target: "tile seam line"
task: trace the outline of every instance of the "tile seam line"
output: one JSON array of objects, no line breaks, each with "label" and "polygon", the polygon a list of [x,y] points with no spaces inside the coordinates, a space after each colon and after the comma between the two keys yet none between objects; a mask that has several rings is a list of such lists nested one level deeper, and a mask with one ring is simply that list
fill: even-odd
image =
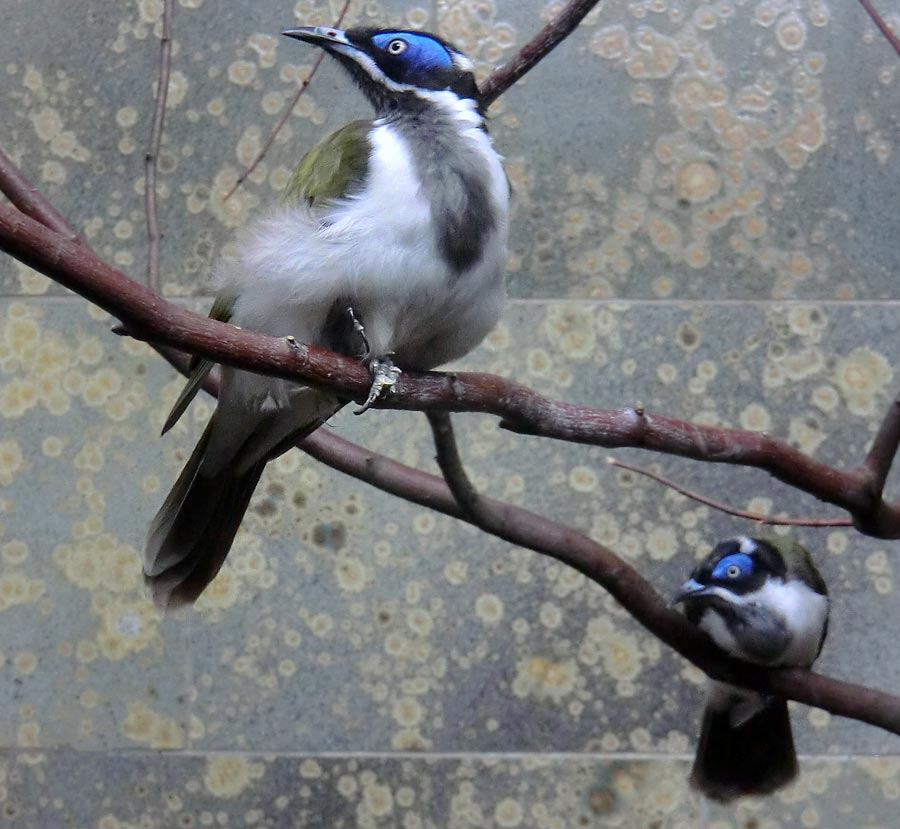
[{"label": "tile seam line", "polygon": [[[819,299],[660,299],[625,298],[604,299],[557,297],[541,298],[508,298],[506,307],[521,307],[555,305],[602,306],[624,306],[628,308],[675,308],[684,310],[697,307],[792,307],[825,306],[833,308],[858,308],[895,306],[900,307],[900,299],[859,299],[855,300]],[[58,304],[69,302],[88,302],[80,296],[9,294],[0,293],[0,302],[21,301],[19,302]],[[199,294],[190,296],[163,297],[168,301],[178,304],[198,302],[211,302],[215,296],[211,294]]]},{"label": "tile seam line", "polygon": [[[633,752],[611,753],[547,752],[402,752],[380,751],[275,751],[260,749],[219,750],[215,749],[168,749],[158,750],[142,747],[125,747],[109,749],[65,747],[27,749],[20,747],[0,748],[0,754],[57,754],[68,753],[85,755],[130,756],[135,758],[148,757],[202,758],[212,756],[244,756],[265,759],[294,759],[345,760],[360,759],[386,761],[485,761],[612,762],[687,762],[693,759],[693,753],[672,754]],[[849,762],[876,758],[900,759],[900,755],[887,753],[841,754],[801,754],[798,759],[808,761]]]}]

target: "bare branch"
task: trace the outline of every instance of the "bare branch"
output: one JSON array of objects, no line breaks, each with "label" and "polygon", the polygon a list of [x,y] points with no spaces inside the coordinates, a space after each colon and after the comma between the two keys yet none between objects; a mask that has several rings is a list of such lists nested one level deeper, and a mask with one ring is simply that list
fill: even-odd
[{"label": "bare branch", "polygon": [[[326,55],[325,51],[320,51],[313,64],[309,74],[300,86],[273,129],[259,153],[253,161],[238,177],[232,188],[224,195],[223,202],[228,201],[254,171],[264,158],[274,142],[277,136],[291,115],[298,102],[309,86],[316,74]],[[333,27],[337,28],[341,26],[351,4],[352,0],[346,0]]]},{"label": "bare branch", "polygon": [[661,484],[695,501],[727,514],[766,525],[785,526],[795,526],[815,528],[850,527],[854,525],[850,519],[820,519],[775,517],[736,509],[686,488],[648,469],[620,461],[612,457],[607,457],[607,464],[644,476]]},{"label": "bare branch", "polygon": [[[380,408],[488,413],[499,417],[505,427],[516,432],[608,448],[635,447],[710,462],[761,468],[784,482],[850,512],[856,528],[876,538],[900,538],[900,506],[879,499],[873,504],[867,476],[859,471],[843,471],[823,463],[764,433],[700,426],[631,408],[616,411],[595,409],[548,399],[524,386],[493,375],[406,372],[390,394],[376,404]],[[66,240],[17,211],[0,205],[0,248],[117,316],[133,336],[192,352],[212,360],[262,374],[296,380],[360,401],[365,399],[370,385],[369,372],[358,362],[324,350],[242,330],[210,319],[171,304],[111,267],[87,249]]]},{"label": "bare branch", "polygon": [[570,2],[523,47],[514,58],[495,69],[482,86],[481,93],[482,106],[485,110],[501,95],[535,66],[573,32],[592,9],[599,4],[600,0],[570,0]]},{"label": "bare branch", "polygon": [[0,190],[7,196],[11,203],[23,213],[39,222],[54,232],[71,241],[78,242],[80,237],[66,220],[50,203],[43,195],[22,173],[5,153],[0,148]]},{"label": "bare branch", "polygon": [[[324,426],[298,443],[300,448],[318,461],[395,496],[467,522],[503,540],[553,558],[572,567],[608,591],[642,626],[713,678],[776,694],[900,734],[900,698],[880,691],[850,684],[802,669],[767,670],[734,660],[715,646],[712,640],[678,613],[671,610],[652,585],[624,560],[593,540],[561,524],[517,507],[476,494],[462,467],[447,414],[429,413],[445,480],[407,466],[341,438]],[[187,357],[171,350],[158,349],[182,374],[187,372]],[[208,377],[203,387],[214,396],[218,392],[217,379]],[[460,502],[476,503],[475,508],[463,509]]]},{"label": "bare branch", "polygon": [[504,522],[501,514],[489,508],[467,476],[459,452],[453,428],[450,414],[446,412],[426,412],[433,435],[437,453],[436,459],[448,486],[462,512],[464,519],[489,532],[502,531]]},{"label": "bare branch", "polygon": [[148,147],[145,157],[145,208],[149,247],[148,251],[147,286],[157,294],[160,290],[160,249],[161,237],[158,221],[157,188],[157,164],[162,138],[171,69],[172,37],[172,19],[174,12],[174,0],[164,0],[160,46],[158,81],[155,100],[155,107]]},{"label": "bare branch", "polygon": [[[672,611],[653,587],[630,565],[603,546],[568,527],[515,506],[478,495],[484,511],[496,517],[498,526],[486,531],[509,542],[552,557],[571,566],[607,590],[641,625],[713,678],[780,695],[900,734],[900,697],[846,683],[801,669],[765,670],[736,661],[719,650],[709,638],[677,612]],[[323,463],[399,497],[481,527],[479,523],[465,514],[447,484],[437,477],[409,467],[354,444],[323,428],[304,439],[298,446]]]},{"label": "bare branch", "polygon": [[900,395],[891,404],[884,417],[867,456],[862,465],[861,470],[868,478],[872,498],[875,502],[881,499],[885,484],[900,444]]},{"label": "bare branch", "polygon": [[900,57],[900,38],[887,24],[870,0],[860,0],[861,4],[872,20],[888,41]]}]

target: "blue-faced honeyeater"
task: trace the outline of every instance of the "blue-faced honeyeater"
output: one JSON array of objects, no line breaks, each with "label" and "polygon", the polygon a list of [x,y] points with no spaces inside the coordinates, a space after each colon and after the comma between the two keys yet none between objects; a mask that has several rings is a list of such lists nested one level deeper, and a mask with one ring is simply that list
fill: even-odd
[{"label": "blue-faced honeyeater", "polygon": [[[696,568],[674,597],[674,603],[683,603],[687,618],[706,632],[723,650],[742,660],[768,666],[811,666],[821,651],[827,630],[829,607],[827,586],[807,550],[793,540],[740,537],[720,542]],[[740,796],[770,794],[796,777],[798,766],[786,700],[713,681],[707,701],[698,746],[690,778],[693,786],[714,800],[726,802]]]},{"label": "blue-faced honeyeater", "polygon": [[[504,295],[503,278],[507,254],[508,181],[488,134],[470,59],[441,38],[423,32],[309,27],[286,30],[287,36],[321,48],[344,67],[375,109],[375,119],[353,121],[323,140],[298,164],[279,207],[255,220],[237,239],[237,253],[215,267],[218,294],[210,316],[246,329],[326,348],[365,361],[374,373],[373,395],[396,380],[398,369],[426,370],[467,354],[498,321]],[[194,452],[150,526],[144,550],[144,574],[158,605],[166,607],[194,601],[222,567],[264,466],[328,419],[347,401],[303,385],[222,366],[218,405]],[[191,378],[166,423],[166,430],[180,417],[213,365],[208,360],[196,360]]]}]

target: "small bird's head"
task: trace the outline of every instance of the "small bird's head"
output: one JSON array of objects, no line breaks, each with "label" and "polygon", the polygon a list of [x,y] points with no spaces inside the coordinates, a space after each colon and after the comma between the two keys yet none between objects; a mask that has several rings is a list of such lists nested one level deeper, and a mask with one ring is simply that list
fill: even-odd
[{"label": "small bird's head", "polygon": [[785,579],[787,566],[781,553],[766,541],[741,537],[720,542],[714,549],[693,571],[690,579],[681,586],[673,599],[673,604],[686,603],[689,609],[698,602],[705,603],[714,602],[715,598],[727,598],[726,593],[741,595],[758,591],[770,577]]},{"label": "small bird's head", "polygon": [[779,656],[796,640],[803,640],[803,654],[797,658],[809,665],[817,654],[825,634],[828,609],[827,587],[808,552],[796,542],[743,537],[721,541],[706,558],[700,562],[673,598],[673,604],[683,603],[688,619],[706,630],[725,649],[758,661],[769,661]]},{"label": "small bird's head", "polygon": [[303,27],[285,30],[284,35],[321,47],[336,58],[357,82],[379,113],[432,98],[436,92],[448,91],[461,99],[479,100],[479,91],[474,77],[472,61],[447,42],[433,34],[412,31],[366,28],[340,29],[324,27]]}]

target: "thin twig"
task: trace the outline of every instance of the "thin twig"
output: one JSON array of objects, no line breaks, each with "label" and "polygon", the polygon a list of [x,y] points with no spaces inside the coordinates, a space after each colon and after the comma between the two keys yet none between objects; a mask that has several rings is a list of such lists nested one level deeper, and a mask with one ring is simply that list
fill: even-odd
[{"label": "thin twig", "polygon": [[568,4],[549,22],[520,50],[516,56],[496,69],[481,87],[481,104],[485,110],[501,95],[535,66],[575,30],[581,22],[601,0],[571,0]]},{"label": "thin twig", "polygon": [[[254,160],[238,177],[234,185],[224,196],[223,201],[228,201],[253,172],[265,157],[279,133],[291,115],[298,102],[309,86],[316,74],[326,55],[325,51],[320,51],[314,62],[308,75],[296,92],[293,98],[276,124],[264,145]],[[341,26],[351,4],[352,0],[346,0],[334,24],[335,29]]]},{"label": "thin twig", "polygon": [[155,100],[155,107],[147,151],[145,155],[145,206],[148,240],[147,286],[157,294],[160,290],[160,253],[161,237],[158,220],[157,187],[157,163],[160,150],[164,126],[166,106],[171,70],[172,38],[172,19],[174,12],[174,0],[164,0],[160,46],[158,81]]},{"label": "thin twig", "polygon": [[880,14],[874,7],[871,0],[860,0],[861,4],[872,20],[892,46],[896,53],[900,56],[900,37],[888,26],[886,22]]},{"label": "thin twig", "polygon": [[816,528],[851,527],[854,523],[848,519],[820,519],[775,517],[736,509],[686,488],[648,469],[626,463],[612,457],[607,457],[607,463],[611,466],[623,469],[644,476],[693,500],[721,512],[766,525],[783,526],[794,526]]}]

